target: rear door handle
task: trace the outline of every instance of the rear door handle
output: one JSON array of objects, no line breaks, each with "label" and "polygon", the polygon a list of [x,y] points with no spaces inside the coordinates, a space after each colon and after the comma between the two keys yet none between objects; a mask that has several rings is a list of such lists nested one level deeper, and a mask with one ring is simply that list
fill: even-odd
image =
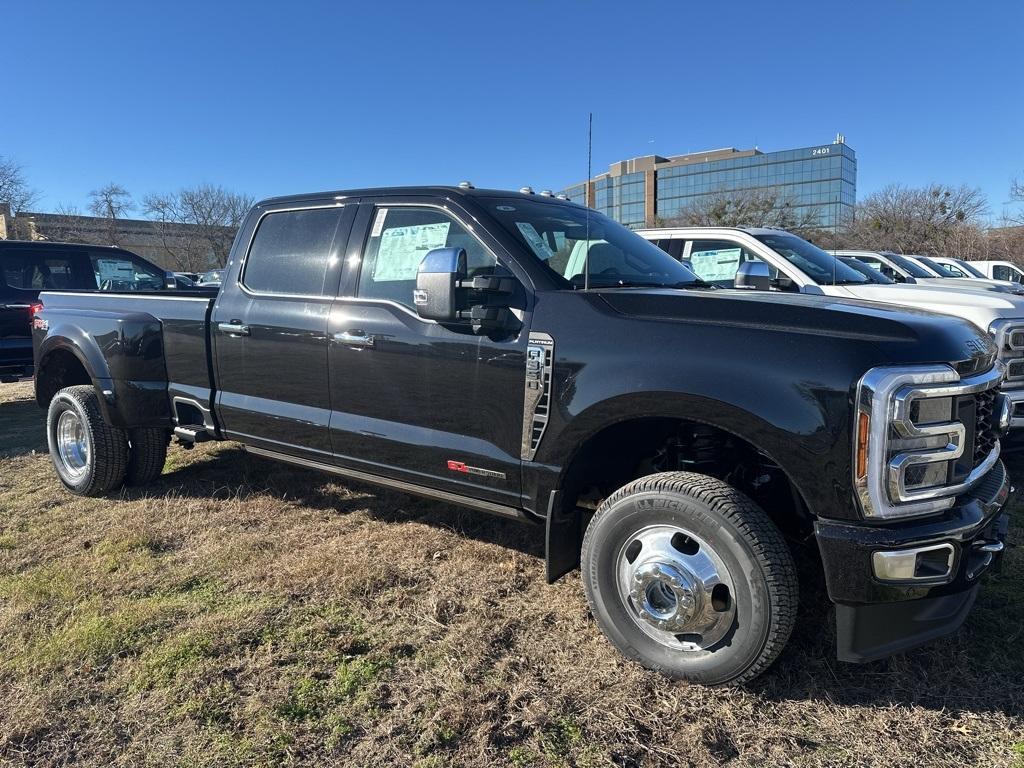
[{"label": "rear door handle", "polygon": [[350,330],[333,334],[333,339],[338,342],[348,346],[362,348],[373,348],[376,340],[374,336],[366,333],[361,330],[350,329]]},{"label": "rear door handle", "polygon": [[233,336],[250,336],[251,334],[249,326],[236,322],[229,322],[227,323],[219,323],[218,328],[220,332]]}]

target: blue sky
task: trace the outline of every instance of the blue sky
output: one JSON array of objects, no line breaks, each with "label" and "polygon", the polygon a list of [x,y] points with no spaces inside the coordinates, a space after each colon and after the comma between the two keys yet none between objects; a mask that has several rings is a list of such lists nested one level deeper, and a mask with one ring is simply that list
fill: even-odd
[{"label": "blue sky", "polygon": [[89,190],[115,180],[137,196],[207,182],[258,196],[371,185],[472,181],[479,186],[558,188],[586,177],[586,113],[594,112],[594,170],[599,173],[615,160],[645,154],[672,154],[728,146],[768,151],[826,143],[840,130],[859,156],[858,197],[891,182],[919,185],[934,181],[982,187],[995,214],[1001,213],[1012,176],[1024,176],[1024,2],[1003,2],[713,3],[679,2],[444,2],[54,3],[36,0],[0,5],[4,34],[0,54],[0,154],[18,159],[41,196],[38,209],[70,204],[85,208]]}]

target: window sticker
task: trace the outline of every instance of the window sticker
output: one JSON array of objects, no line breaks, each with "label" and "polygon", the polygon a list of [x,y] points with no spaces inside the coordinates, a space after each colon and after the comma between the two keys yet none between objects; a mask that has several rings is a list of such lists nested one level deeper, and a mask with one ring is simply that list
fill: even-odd
[{"label": "window sticker", "polygon": [[546,260],[552,257],[554,253],[546,242],[531,223],[527,222],[515,222],[523,236],[539,258]]},{"label": "window sticker", "polygon": [[382,208],[377,211],[371,233],[371,237],[380,237],[383,230],[383,228],[388,211],[386,208]]},{"label": "window sticker", "polygon": [[741,252],[740,248],[712,250],[691,253],[690,259],[693,271],[704,281],[725,281],[734,279],[739,267]]},{"label": "window sticker", "polygon": [[445,247],[451,222],[446,222],[392,228],[385,230],[381,236],[373,276],[375,282],[415,280],[422,258],[432,249]]},{"label": "window sticker", "polygon": [[120,260],[100,258],[96,260],[98,275],[100,280],[113,280],[134,281],[135,277],[134,268],[131,262]]}]

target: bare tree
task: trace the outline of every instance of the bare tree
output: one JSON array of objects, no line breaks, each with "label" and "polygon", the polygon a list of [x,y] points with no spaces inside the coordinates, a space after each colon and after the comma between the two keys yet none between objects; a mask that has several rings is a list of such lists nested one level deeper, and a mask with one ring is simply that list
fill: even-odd
[{"label": "bare tree", "polygon": [[[233,239],[247,212],[255,202],[251,196],[230,192],[219,186],[202,185],[183,189],[174,193],[149,195],[144,200],[144,212],[158,222],[164,247],[170,254],[178,269],[185,271],[201,271],[216,266],[223,266],[226,261]],[[178,225],[192,225],[186,228]]]},{"label": "bare tree", "polygon": [[902,253],[937,254],[951,253],[957,244],[962,244],[967,232],[978,229],[988,208],[987,202],[980,189],[963,185],[958,187],[936,184],[921,188],[911,188],[896,184],[891,184],[865,198],[857,205],[854,223],[847,234],[850,245],[862,248],[889,249]]},{"label": "bare tree", "polygon": [[25,210],[35,202],[38,196],[36,192],[30,188],[24,176],[22,166],[12,159],[0,155],[0,204],[7,204],[13,213],[17,214]]},{"label": "bare tree", "polygon": [[125,214],[134,209],[134,203],[130,194],[125,188],[118,184],[112,182],[102,187],[90,192],[89,211],[96,217],[106,219],[105,233],[104,237],[106,244],[119,245],[119,235],[116,220],[125,218]]},{"label": "bare tree", "polygon": [[703,196],[690,205],[682,209],[674,216],[658,220],[659,226],[727,226],[776,227],[798,232],[805,232],[820,226],[818,215],[811,209],[799,206],[793,198],[784,196],[776,190],[717,191]]},{"label": "bare tree", "polygon": [[[1011,181],[1010,194],[1010,201],[1024,204],[1024,179],[1016,178]],[[1005,217],[1009,225],[1024,225],[1024,207],[1015,214],[1010,214]]]}]

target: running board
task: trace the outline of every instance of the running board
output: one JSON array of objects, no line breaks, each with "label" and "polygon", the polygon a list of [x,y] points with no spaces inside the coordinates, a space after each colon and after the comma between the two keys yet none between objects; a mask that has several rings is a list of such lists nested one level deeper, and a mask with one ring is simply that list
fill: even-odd
[{"label": "running board", "polygon": [[181,442],[192,444],[208,441],[214,439],[208,430],[200,426],[176,426],[173,431],[174,436],[178,438]]},{"label": "running board", "polygon": [[245,444],[245,450],[254,454],[376,485],[386,487],[416,495],[473,509],[499,516],[519,520],[528,519],[524,512],[512,507],[414,484],[382,476],[298,457]]}]

